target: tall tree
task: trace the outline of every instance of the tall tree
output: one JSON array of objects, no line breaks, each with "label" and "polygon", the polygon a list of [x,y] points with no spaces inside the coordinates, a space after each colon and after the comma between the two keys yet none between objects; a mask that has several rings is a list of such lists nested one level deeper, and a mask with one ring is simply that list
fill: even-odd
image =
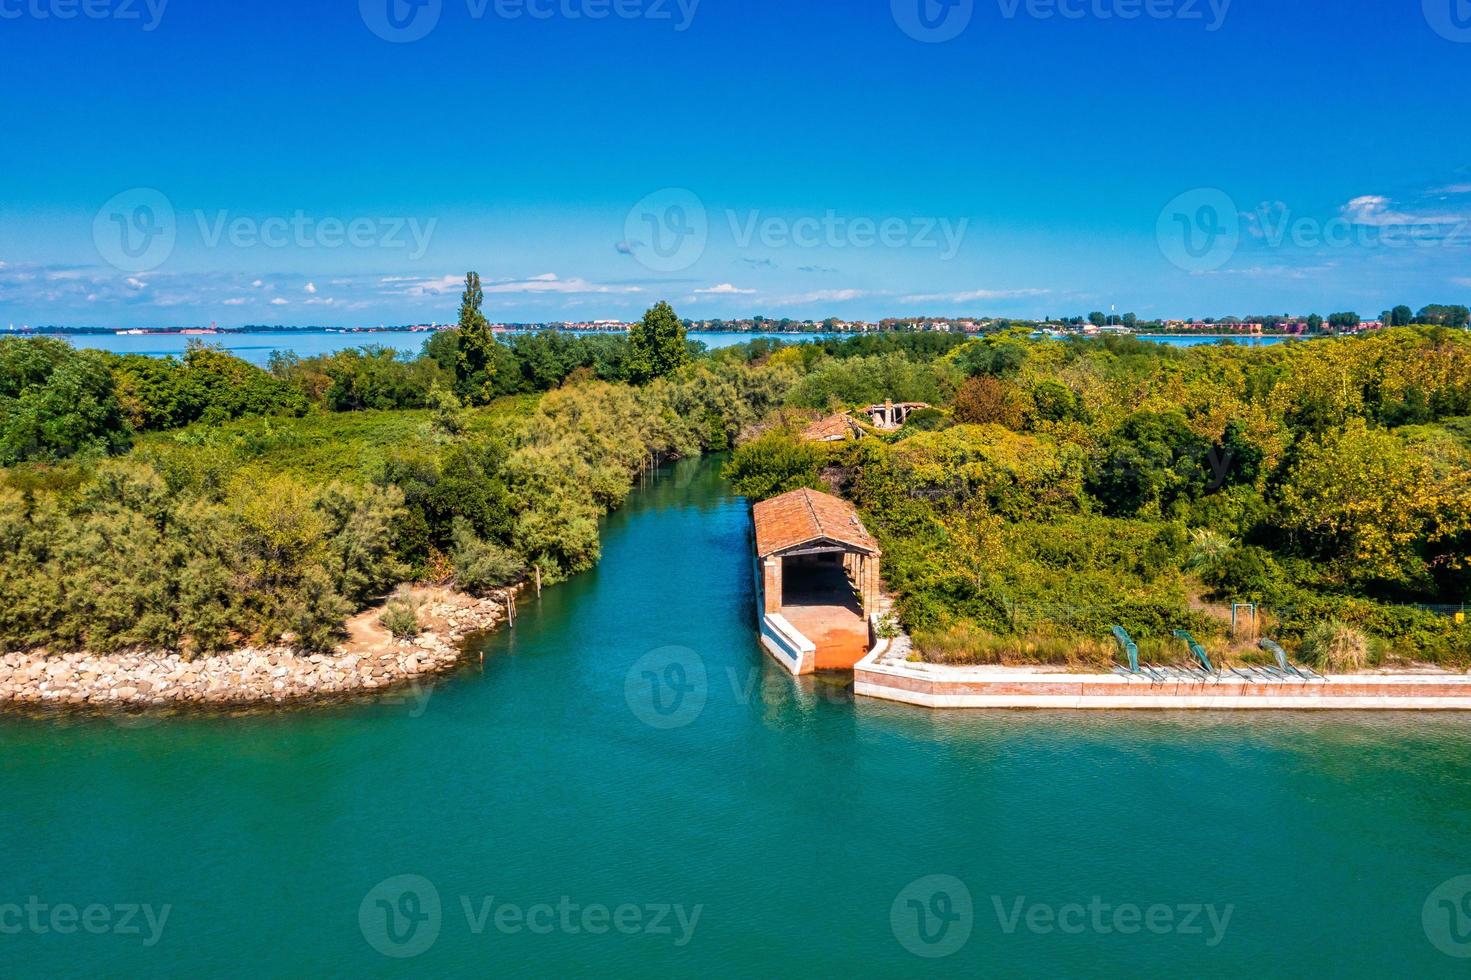
[{"label": "tall tree", "polygon": [[1416,317],[1417,322],[1421,323],[1441,325],[1449,327],[1464,328],[1471,324],[1471,313],[1466,306],[1433,304],[1422,309]]},{"label": "tall tree", "polygon": [[630,379],[638,384],[672,373],[689,359],[685,327],[668,302],[662,301],[645,313],[641,321],[633,326],[630,335],[627,371]]},{"label": "tall tree", "polygon": [[459,315],[458,356],[456,366],[456,389],[460,396],[471,403],[483,403],[490,400],[491,394],[493,348],[496,342],[489,328],[488,322],[482,311],[483,293],[478,272],[467,272]]},{"label": "tall tree", "polygon": [[1385,325],[1396,326],[1407,326],[1414,322],[1414,314],[1410,307],[1406,305],[1397,305],[1390,313],[1390,322]]}]

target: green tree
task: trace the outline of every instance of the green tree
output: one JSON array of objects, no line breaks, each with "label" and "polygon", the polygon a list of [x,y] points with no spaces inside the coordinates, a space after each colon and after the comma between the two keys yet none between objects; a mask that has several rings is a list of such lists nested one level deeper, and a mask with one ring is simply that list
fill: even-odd
[{"label": "green tree", "polygon": [[53,461],[84,453],[105,454],[123,449],[129,441],[130,432],[104,356],[94,351],[77,351],[63,343],[39,339],[11,340],[0,340],[0,466],[33,459]]},{"label": "green tree", "polygon": [[458,347],[456,369],[456,390],[460,397],[471,404],[484,404],[493,398],[493,372],[495,339],[490,330],[488,322],[482,311],[483,293],[478,272],[468,272],[459,313]]},{"label": "green tree", "polygon": [[820,477],[820,470],[827,457],[826,453],[816,445],[799,441],[780,433],[772,433],[741,446],[725,469],[724,475],[732,482],[735,492],[758,501],[800,488],[826,489]]},{"label": "green tree", "polygon": [[629,378],[637,383],[646,383],[654,378],[666,376],[685,364],[689,357],[684,326],[668,302],[662,301],[645,313],[641,321],[631,329],[629,341],[629,350],[626,365]]},{"label": "green tree", "polygon": [[1322,560],[1349,581],[1416,585],[1426,583],[1428,571],[1424,556],[1427,541],[1459,531],[1467,517],[1467,472],[1458,465],[1447,465],[1394,434],[1367,426],[1363,419],[1353,417],[1345,427],[1303,442],[1281,486],[1274,520],[1307,555]]},{"label": "green tree", "polygon": [[1471,311],[1466,306],[1433,304],[1422,309],[1415,318],[1417,322],[1465,329],[1471,322]]},{"label": "green tree", "polygon": [[1414,314],[1410,307],[1405,305],[1398,305],[1393,308],[1389,315],[1389,319],[1387,325],[1394,326],[1407,326],[1414,322]]}]

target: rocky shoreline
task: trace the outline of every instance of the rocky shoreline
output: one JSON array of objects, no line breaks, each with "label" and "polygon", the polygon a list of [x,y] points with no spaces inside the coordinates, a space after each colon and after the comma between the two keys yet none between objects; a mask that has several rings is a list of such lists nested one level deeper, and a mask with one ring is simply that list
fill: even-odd
[{"label": "rocky shoreline", "polygon": [[508,597],[513,603],[516,590],[482,599],[434,586],[414,589],[425,631],[413,639],[397,640],[378,624],[381,606],[364,611],[348,622],[348,641],[331,653],[306,653],[283,646],[244,649],[189,661],[173,654],[145,651],[105,655],[81,653],[10,652],[0,657],[0,706],[79,708],[124,711],[180,705],[227,707],[288,704],[373,694],[457,667],[464,659],[463,640],[490,631],[506,619]]}]

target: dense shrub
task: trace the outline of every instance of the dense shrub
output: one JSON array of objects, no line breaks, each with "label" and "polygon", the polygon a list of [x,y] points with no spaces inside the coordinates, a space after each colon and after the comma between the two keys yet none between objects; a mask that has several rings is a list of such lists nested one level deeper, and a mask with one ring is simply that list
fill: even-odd
[{"label": "dense shrub", "polygon": [[725,475],[737,493],[759,500],[804,487],[825,489],[819,472],[828,458],[828,451],[816,444],[802,441],[785,434],[772,433],[741,446],[725,469]]},{"label": "dense shrub", "polygon": [[126,447],[131,434],[115,392],[106,357],[95,352],[79,352],[63,342],[42,338],[0,338],[0,466],[30,460],[55,461],[81,454],[108,454]]},{"label": "dense shrub", "polygon": [[460,519],[455,522],[453,533],[454,544],[450,556],[457,586],[467,592],[482,593],[494,588],[506,586],[520,579],[526,568],[518,556],[506,548],[478,537],[468,521]]},{"label": "dense shrub", "polygon": [[1304,637],[1298,652],[1305,662],[1325,673],[1352,673],[1363,669],[1369,665],[1369,646],[1366,637],[1359,631],[1339,621],[1327,621],[1314,626]]},{"label": "dense shrub", "polygon": [[396,638],[407,639],[419,635],[422,631],[419,615],[419,605],[410,596],[400,595],[388,600],[379,619],[380,624]]}]

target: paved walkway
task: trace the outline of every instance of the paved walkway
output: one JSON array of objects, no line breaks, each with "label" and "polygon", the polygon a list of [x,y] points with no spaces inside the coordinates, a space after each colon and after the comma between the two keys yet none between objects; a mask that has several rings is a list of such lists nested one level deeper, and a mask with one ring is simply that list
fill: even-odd
[{"label": "paved walkway", "polygon": [[782,615],[816,646],[816,669],[851,669],[868,651],[869,630],[859,600],[841,566],[827,568],[805,568],[784,582]]}]

